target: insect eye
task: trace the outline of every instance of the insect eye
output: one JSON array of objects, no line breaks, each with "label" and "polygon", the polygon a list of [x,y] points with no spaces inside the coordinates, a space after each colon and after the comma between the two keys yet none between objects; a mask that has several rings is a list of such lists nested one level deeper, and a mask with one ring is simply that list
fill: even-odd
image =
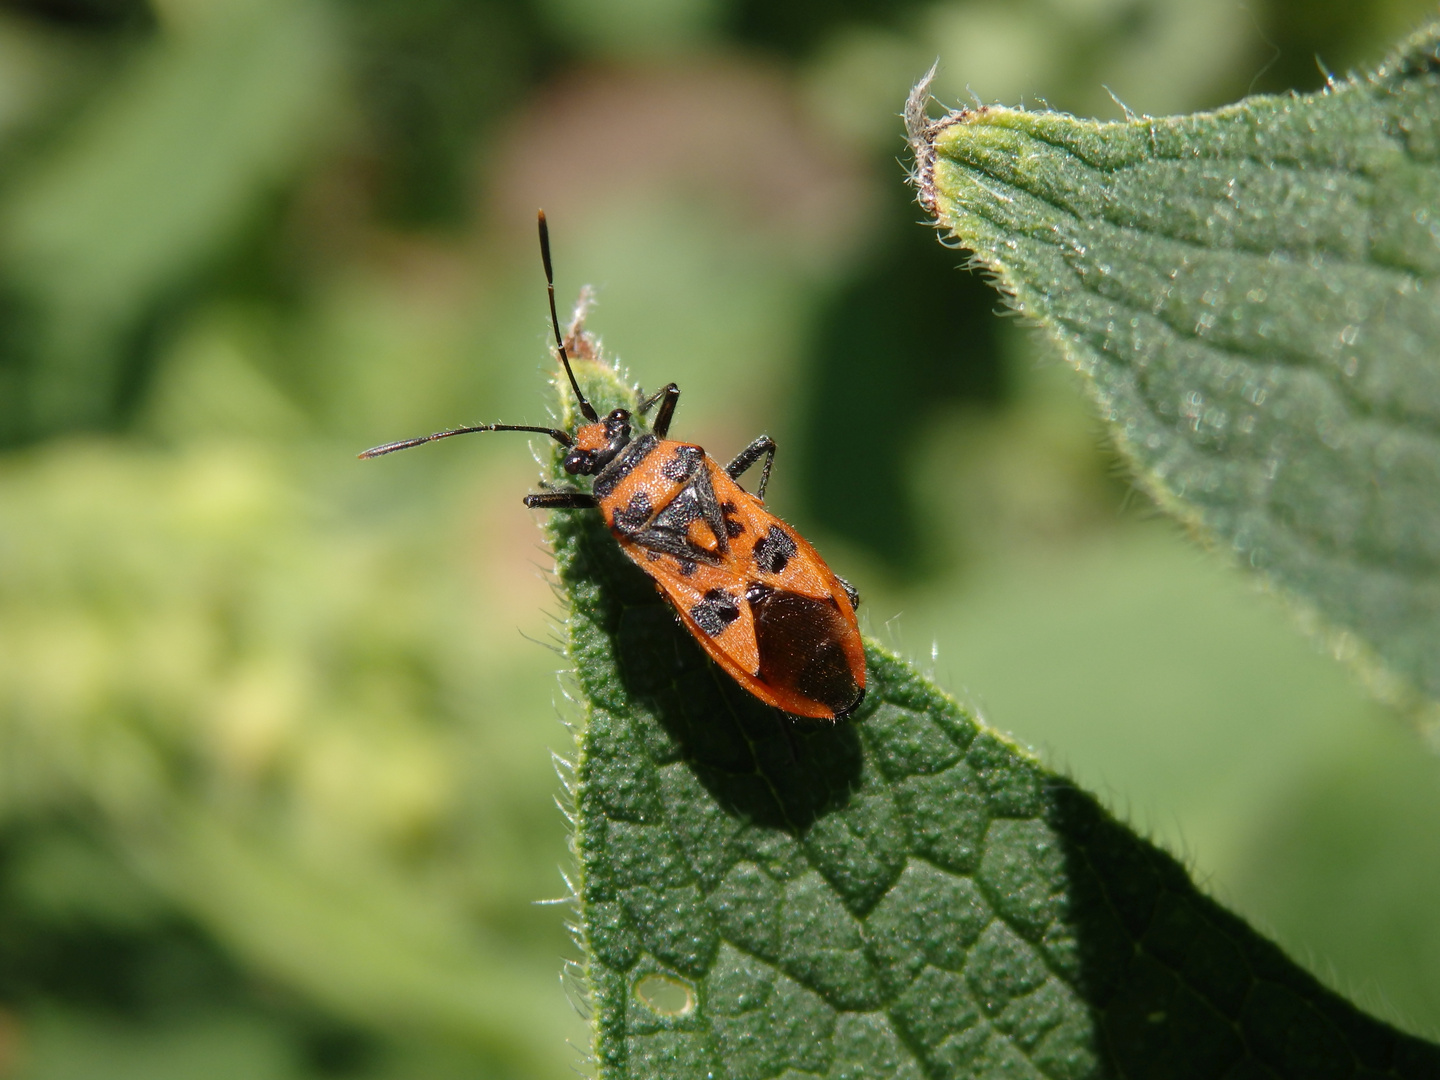
[{"label": "insect eye", "polygon": [[576,449],[569,452],[563,462],[563,467],[568,474],[572,475],[585,473],[591,461],[592,456],[590,452]]}]

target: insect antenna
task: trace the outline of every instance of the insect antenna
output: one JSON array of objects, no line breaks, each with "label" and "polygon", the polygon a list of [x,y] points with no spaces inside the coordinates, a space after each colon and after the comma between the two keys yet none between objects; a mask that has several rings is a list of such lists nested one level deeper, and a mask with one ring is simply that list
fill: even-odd
[{"label": "insect antenna", "polygon": [[432,434],[384,444],[366,450],[357,455],[361,459],[373,458],[453,436],[470,433],[490,431],[521,431],[545,434],[566,447],[573,447],[573,438],[564,431],[543,427],[501,424],[497,423],[462,427],[438,432]]},{"label": "insect antenna", "polygon": [[599,419],[597,412],[584,396],[573,373],[558,321],[556,306],[552,264],[547,223],[543,209],[538,211],[538,226],[543,265],[547,281],[547,289],[552,326],[559,355],[578,401],[582,415],[588,420],[593,422]]}]

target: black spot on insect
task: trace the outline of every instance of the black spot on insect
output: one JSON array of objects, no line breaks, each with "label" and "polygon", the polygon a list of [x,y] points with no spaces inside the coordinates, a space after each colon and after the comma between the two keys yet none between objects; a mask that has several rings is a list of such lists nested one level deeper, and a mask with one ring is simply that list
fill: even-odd
[{"label": "black spot on insect", "polygon": [[[643,534],[635,536],[637,542],[664,552],[711,562],[729,553],[728,541],[721,509],[714,492],[708,472],[700,469],[655,517]],[[709,546],[691,539],[690,528],[695,522],[703,522],[715,540],[714,550],[709,550]]]},{"label": "black spot on insect", "polygon": [[733,622],[739,617],[740,611],[734,597],[720,589],[711,589],[704,594],[704,598],[690,609],[690,615],[702,631],[712,637],[719,635]]},{"label": "black spot on insect", "polygon": [[737,507],[733,502],[727,501],[721,504],[721,511],[725,526],[727,537],[732,540],[737,538],[745,532],[745,528],[742,522],[733,519],[732,515],[737,512]]},{"label": "black spot on insect", "polygon": [[677,558],[678,571],[681,576],[688,577],[694,574],[697,568],[697,563],[695,560],[682,557]]},{"label": "black spot on insect", "polygon": [[620,483],[638,467],[658,444],[658,440],[652,435],[644,435],[630,443],[621,454],[598,474],[593,482],[592,489],[597,498],[603,499],[609,496]]},{"label": "black spot on insect", "polygon": [[653,527],[684,535],[691,523],[704,518],[704,510],[699,493],[693,484],[681,490],[656,517]]},{"label": "black spot on insect", "polygon": [[663,463],[661,470],[665,477],[673,481],[682,481],[690,478],[703,461],[703,451],[696,447],[688,446],[680,446],[674,454]]},{"label": "black spot on insect", "polygon": [[639,531],[649,520],[652,510],[651,501],[648,493],[641,491],[633,495],[626,506],[618,509],[614,512],[612,523],[615,529],[623,533],[633,533]]},{"label": "black spot on insect", "polygon": [[777,525],[772,525],[766,534],[756,543],[753,553],[754,561],[761,571],[770,574],[780,574],[797,552],[797,547],[793,539]]}]

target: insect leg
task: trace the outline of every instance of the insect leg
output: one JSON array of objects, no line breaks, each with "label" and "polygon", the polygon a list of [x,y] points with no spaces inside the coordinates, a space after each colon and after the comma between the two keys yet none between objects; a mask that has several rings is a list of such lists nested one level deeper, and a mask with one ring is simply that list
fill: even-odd
[{"label": "insect leg", "polygon": [[599,506],[598,499],[591,493],[568,489],[561,489],[526,495],[523,501],[528,508],[551,509],[592,509]]},{"label": "insect leg", "polygon": [[842,587],[850,601],[852,608],[857,609],[860,605],[860,597],[858,591],[849,581],[837,575],[837,580]]},{"label": "insect leg", "polygon": [[761,456],[765,456],[765,461],[760,482],[756,492],[757,497],[763,500],[777,447],[773,439],[768,436],[761,436],[744,449],[725,467],[725,471],[732,480],[736,480],[759,460]]},{"label": "insect leg", "polygon": [[680,393],[678,386],[672,382],[647,399],[641,401],[636,410],[637,414],[642,416],[659,401],[660,407],[651,428],[652,432],[660,439],[666,438]]}]

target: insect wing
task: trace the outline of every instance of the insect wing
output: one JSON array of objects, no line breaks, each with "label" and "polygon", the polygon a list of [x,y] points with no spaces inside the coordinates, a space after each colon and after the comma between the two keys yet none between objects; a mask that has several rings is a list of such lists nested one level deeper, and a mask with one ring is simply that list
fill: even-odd
[{"label": "insect wing", "polygon": [[726,502],[734,502],[745,533],[733,542],[731,568],[755,575],[745,591],[751,609],[758,661],[757,679],[770,687],[786,710],[809,716],[845,716],[859,704],[865,689],[865,665],[863,647],[849,594],[812,546],[792,528],[766,511],[762,505],[727,477],[717,481],[717,494],[724,489]]},{"label": "insect wing", "polygon": [[[753,684],[759,671],[759,657],[754,629],[754,615],[743,594],[746,582],[716,568],[702,567],[689,579],[670,574],[652,574],[690,632],[712,657],[735,678],[755,693]],[[761,694],[771,705],[776,702]]]}]

